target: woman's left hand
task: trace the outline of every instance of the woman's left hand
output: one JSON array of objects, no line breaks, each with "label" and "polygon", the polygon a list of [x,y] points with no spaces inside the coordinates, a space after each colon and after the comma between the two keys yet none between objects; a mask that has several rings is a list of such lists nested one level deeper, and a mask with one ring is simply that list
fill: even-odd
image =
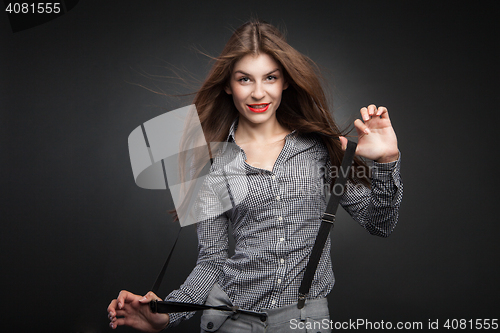
[{"label": "woman's left hand", "polygon": [[[367,107],[363,107],[360,111],[363,121],[357,118],[354,123],[358,136],[358,144],[356,150],[356,155],[382,163],[386,163],[396,161],[399,157],[399,153],[396,135],[391,124],[388,113],[387,108],[383,107],[377,107],[372,104]],[[345,149],[347,142],[347,138],[340,137],[343,149]]]}]

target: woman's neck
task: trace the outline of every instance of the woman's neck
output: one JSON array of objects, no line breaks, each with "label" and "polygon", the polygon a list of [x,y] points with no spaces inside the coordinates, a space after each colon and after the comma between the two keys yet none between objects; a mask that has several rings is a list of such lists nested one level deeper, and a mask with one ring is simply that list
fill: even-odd
[{"label": "woman's neck", "polygon": [[266,144],[272,142],[283,139],[291,131],[284,127],[277,121],[276,116],[263,123],[256,124],[249,121],[245,118],[240,116],[237,129],[235,133],[235,139],[238,144],[245,144],[250,142]]}]

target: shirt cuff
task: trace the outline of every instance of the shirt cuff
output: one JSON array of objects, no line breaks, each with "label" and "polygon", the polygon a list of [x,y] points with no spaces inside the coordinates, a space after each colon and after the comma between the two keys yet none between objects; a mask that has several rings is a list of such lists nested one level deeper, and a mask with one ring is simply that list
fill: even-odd
[{"label": "shirt cuff", "polygon": [[176,326],[182,321],[182,317],[187,315],[187,313],[169,313],[169,321],[168,325],[163,330],[168,329]]},{"label": "shirt cuff", "polygon": [[380,179],[382,180],[391,178],[394,180],[397,176],[399,174],[401,162],[401,152],[399,152],[399,158],[395,161],[384,163],[380,163],[373,161],[372,172],[372,177],[376,179]]},{"label": "shirt cuff", "polygon": [[401,159],[401,152],[399,152],[399,156],[397,160],[392,162],[384,163],[380,163],[373,161],[372,172],[372,186],[382,186],[388,189],[393,188],[393,198],[391,201],[391,207],[397,206],[401,202],[403,186],[400,173]]}]

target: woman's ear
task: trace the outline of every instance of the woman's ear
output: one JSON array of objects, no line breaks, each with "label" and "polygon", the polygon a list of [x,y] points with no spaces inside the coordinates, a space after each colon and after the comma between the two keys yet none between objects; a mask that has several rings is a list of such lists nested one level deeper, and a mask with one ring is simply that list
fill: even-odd
[{"label": "woman's ear", "polygon": [[227,84],[224,89],[227,94],[230,95],[232,94],[232,91],[230,86],[228,85],[230,84]]},{"label": "woman's ear", "polygon": [[286,90],[288,87],[288,83],[286,80],[283,85],[283,90]]}]

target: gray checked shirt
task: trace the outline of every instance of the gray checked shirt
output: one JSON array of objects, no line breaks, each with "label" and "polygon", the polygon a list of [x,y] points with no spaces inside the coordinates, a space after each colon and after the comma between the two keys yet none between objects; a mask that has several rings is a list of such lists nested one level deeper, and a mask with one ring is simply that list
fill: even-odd
[{"label": "gray checked shirt", "polygon": [[[203,304],[214,284],[218,283],[236,306],[245,309],[259,311],[293,304],[297,301],[299,289],[329,196],[325,189],[335,171],[330,166],[328,151],[318,135],[300,135],[295,131],[286,136],[284,146],[276,161],[272,171],[257,168],[247,164],[244,151],[236,145],[230,160],[215,157],[209,176],[203,187],[198,209],[205,218],[197,224],[199,254],[196,266],[181,287],[168,295],[165,300]],[[371,234],[386,237],[392,232],[396,225],[403,189],[400,173],[400,160],[383,164],[373,162],[371,169],[372,185],[370,189],[359,183],[347,182],[340,204],[355,220]],[[328,239],[318,265],[308,298],[326,297],[335,284],[330,255],[330,239]],[[193,313],[171,313],[169,328],[190,317]],[[222,187],[226,187],[231,197],[231,204],[228,208],[221,204]],[[230,224],[235,243],[235,254],[228,257],[228,241]],[[237,118],[229,131],[228,142],[234,144],[234,135],[237,125]],[[226,179],[222,183],[212,179]],[[223,177],[209,177],[216,174]]]}]

